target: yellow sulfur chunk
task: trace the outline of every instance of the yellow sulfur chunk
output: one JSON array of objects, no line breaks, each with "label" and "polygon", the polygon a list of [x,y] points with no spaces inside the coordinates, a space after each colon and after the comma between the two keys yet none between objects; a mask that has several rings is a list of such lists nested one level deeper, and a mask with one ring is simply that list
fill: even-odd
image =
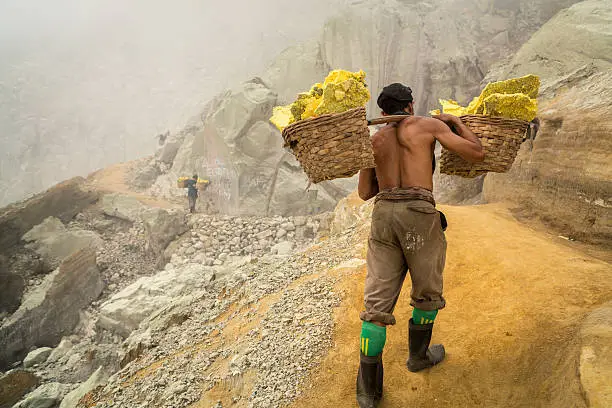
[{"label": "yellow sulfur chunk", "polygon": [[273,108],[273,115],[269,120],[281,131],[290,124],[292,123],[293,117],[291,110],[291,104],[286,106],[277,106]]},{"label": "yellow sulfur chunk", "polygon": [[441,113],[440,109],[434,109],[429,112],[429,114],[433,116],[434,115],[440,115]]},{"label": "yellow sulfur chunk", "polygon": [[533,99],[537,98],[540,84],[539,76],[531,75],[497,82],[489,83],[481,93],[473,109],[475,114],[483,114],[484,110],[483,101],[492,94],[524,94]]},{"label": "yellow sulfur chunk", "polygon": [[314,84],[308,92],[300,93],[295,102],[286,106],[278,106],[273,109],[273,114],[270,120],[281,132],[287,126],[297,121],[328,113],[340,113],[366,104],[370,98],[370,94],[365,83],[365,71],[352,72],[343,70],[335,70],[330,72],[323,82]]},{"label": "yellow sulfur chunk", "polygon": [[440,99],[439,102],[442,106],[442,112],[456,116],[461,116],[465,114],[466,114],[466,108],[463,107],[459,105],[457,101],[451,100],[446,100]]},{"label": "yellow sulfur chunk", "polygon": [[359,82],[365,82],[365,78],[366,74],[363,70],[356,72],[352,72],[344,70],[332,70],[324,80],[323,86],[330,84],[337,84],[345,81],[349,79],[353,79]]},{"label": "yellow sulfur chunk", "polygon": [[466,114],[475,114],[477,109],[476,110],[479,99],[478,95],[477,97],[474,97],[467,107],[466,110]]},{"label": "yellow sulfur chunk", "polygon": [[483,114],[489,116],[499,116],[508,118],[519,119],[526,121],[531,121],[536,117],[537,111],[537,100],[529,97],[528,95],[522,93],[510,94],[504,94],[496,93],[488,96],[483,103]]},{"label": "yellow sulfur chunk", "polygon": [[316,116],[331,113],[339,113],[365,105],[370,100],[370,93],[364,83],[353,78],[350,78],[346,80],[338,83],[329,83],[324,86],[322,101],[314,111]]}]

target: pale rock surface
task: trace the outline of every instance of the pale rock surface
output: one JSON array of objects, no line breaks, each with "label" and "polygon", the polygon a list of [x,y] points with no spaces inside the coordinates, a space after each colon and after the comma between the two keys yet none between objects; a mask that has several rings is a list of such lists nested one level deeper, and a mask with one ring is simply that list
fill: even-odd
[{"label": "pale rock surface", "polygon": [[185,232],[188,228],[183,213],[176,211],[168,211],[158,208],[144,210],[141,214],[145,232],[145,249],[151,256],[156,257],[163,258],[163,253],[167,246],[171,242],[179,235]]},{"label": "pale rock surface", "polygon": [[272,246],[271,251],[272,254],[276,254],[282,256],[290,255],[293,249],[293,244],[290,242],[286,241],[282,241]]},{"label": "pale rock surface", "polygon": [[360,199],[357,192],[353,192],[347,197],[341,200],[336,207],[333,213],[333,217],[331,221],[330,232],[333,235],[344,232],[351,228],[366,222],[368,222],[374,207],[373,199],[364,204],[363,200]]},{"label": "pale rock surface", "polygon": [[104,195],[101,200],[101,208],[104,214],[132,222],[137,221],[146,207],[135,198],[118,193],[113,193]]},{"label": "pale rock surface", "polygon": [[89,379],[80,385],[74,390],[67,394],[62,401],[59,408],[76,408],[79,401],[83,396],[95,388],[103,384],[106,380],[102,367],[99,367],[89,378]]},{"label": "pale rock surface", "polygon": [[56,382],[50,382],[40,386],[30,393],[21,401],[12,408],[52,408],[57,407],[64,397],[70,390],[70,386]]},{"label": "pale rock surface", "polygon": [[102,247],[102,240],[98,234],[92,231],[77,229],[67,229],[60,220],[54,217],[49,217],[40,224],[34,227],[23,236],[23,240],[29,243],[27,246],[35,251],[43,260],[44,266],[47,270],[51,270],[57,267],[63,259],[80,250],[86,248],[96,249]]},{"label": "pale rock surface", "polygon": [[29,353],[25,358],[23,362],[24,367],[28,368],[38,364],[44,363],[48,358],[53,350],[52,348],[48,347],[42,347],[34,350]]},{"label": "pale rock surface", "polygon": [[79,320],[79,311],[88,305],[101,294],[104,285],[96,264],[96,256],[92,249],[83,249],[64,260],[58,269],[45,277],[42,283],[31,291],[25,294],[21,306],[0,326],[0,338],[3,342],[0,346],[0,367],[4,367],[23,358],[31,347],[38,345],[54,346],[59,342],[63,335],[67,334],[75,327]]},{"label": "pale rock surface", "polygon": [[187,264],[176,269],[164,270],[151,277],[143,277],[114,295],[101,306],[100,313],[97,325],[102,328],[109,330],[124,337],[128,336],[141,322],[155,311],[167,305],[175,298],[179,297],[199,288],[203,288],[214,279],[214,273],[211,268],[197,264]]}]

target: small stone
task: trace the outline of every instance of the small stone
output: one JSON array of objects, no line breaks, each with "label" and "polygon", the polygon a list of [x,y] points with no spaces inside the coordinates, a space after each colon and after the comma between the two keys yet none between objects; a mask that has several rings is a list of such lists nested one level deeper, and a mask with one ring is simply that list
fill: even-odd
[{"label": "small stone", "polygon": [[32,351],[25,358],[23,362],[24,367],[28,368],[33,366],[37,364],[41,364],[45,362],[48,358],[53,350],[52,348],[48,347],[43,347]]}]

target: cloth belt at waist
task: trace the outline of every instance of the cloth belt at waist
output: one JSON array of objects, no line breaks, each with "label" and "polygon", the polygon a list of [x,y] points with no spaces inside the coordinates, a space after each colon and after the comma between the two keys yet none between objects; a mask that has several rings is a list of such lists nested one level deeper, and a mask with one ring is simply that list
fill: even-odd
[{"label": "cloth belt at waist", "polygon": [[376,195],[375,202],[378,202],[379,200],[400,201],[404,201],[421,200],[426,201],[430,203],[435,206],[436,204],[433,195],[431,191],[424,188],[418,187],[411,187],[407,188],[397,188],[382,190]]}]

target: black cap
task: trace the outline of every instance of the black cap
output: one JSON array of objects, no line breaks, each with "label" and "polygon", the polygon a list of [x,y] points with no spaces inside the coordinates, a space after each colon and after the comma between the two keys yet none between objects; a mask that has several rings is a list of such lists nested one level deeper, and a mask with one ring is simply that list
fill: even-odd
[{"label": "black cap", "polygon": [[404,85],[400,83],[393,83],[383,88],[383,89],[379,97],[379,99],[384,96],[401,102],[413,102],[412,92],[411,88]]}]

